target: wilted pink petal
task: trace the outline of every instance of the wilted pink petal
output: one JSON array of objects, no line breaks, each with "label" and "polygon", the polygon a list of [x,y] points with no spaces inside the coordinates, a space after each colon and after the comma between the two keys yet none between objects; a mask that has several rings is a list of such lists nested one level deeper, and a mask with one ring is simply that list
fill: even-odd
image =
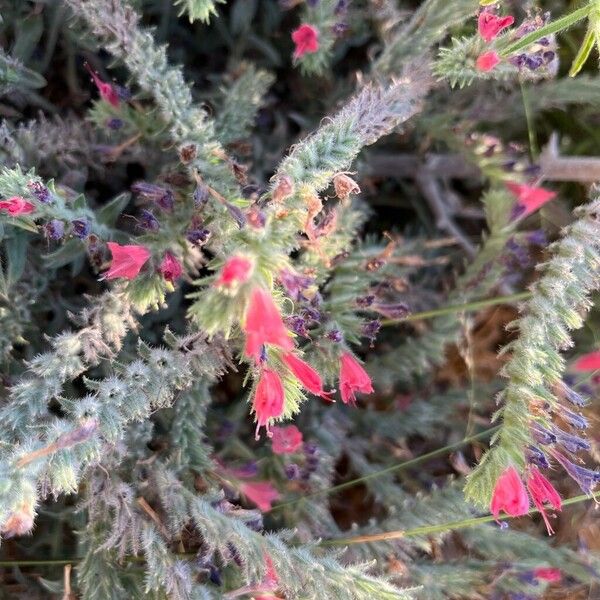
[{"label": "wilted pink petal", "polygon": [[240,489],[242,493],[247,499],[258,507],[261,512],[266,512],[271,510],[272,504],[275,500],[279,499],[280,495],[278,491],[268,482],[246,482],[240,485]]},{"label": "wilted pink petal", "polygon": [[295,425],[292,425],[284,427],[272,427],[272,449],[275,454],[292,454],[299,450],[303,444],[303,435]]}]

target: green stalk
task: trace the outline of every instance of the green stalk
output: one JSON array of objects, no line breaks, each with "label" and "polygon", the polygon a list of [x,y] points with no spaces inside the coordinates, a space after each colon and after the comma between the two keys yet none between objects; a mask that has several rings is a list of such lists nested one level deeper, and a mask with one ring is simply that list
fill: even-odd
[{"label": "green stalk", "polygon": [[486,438],[498,430],[500,426],[496,426],[469,437],[467,437],[455,443],[435,450],[412,459],[386,468],[332,487],[321,489],[293,500],[275,505],[270,510],[270,512],[297,504],[305,499],[321,495],[327,495],[356,485],[363,482],[380,476],[389,473],[401,470],[408,468],[435,457],[456,449],[470,442]]},{"label": "green stalk", "polygon": [[406,317],[399,319],[388,319],[382,320],[382,326],[388,326],[405,322],[431,318],[458,312],[462,312],[475,311],[485,307],[525,300],[531,297],[531,292],[520,292],[514,294],[469,302],[464,304],[447,306],[436,309],[411,314]]},{"label": "green stalk", "polygon": [[573,25],[579,21],[585,18],[589,15],[591,8],[591,3],[587,5],[559,18],[511,43],[504,47],[499,49],[499,55],[504,58],[534,43],[541,38],[561,31]]}]

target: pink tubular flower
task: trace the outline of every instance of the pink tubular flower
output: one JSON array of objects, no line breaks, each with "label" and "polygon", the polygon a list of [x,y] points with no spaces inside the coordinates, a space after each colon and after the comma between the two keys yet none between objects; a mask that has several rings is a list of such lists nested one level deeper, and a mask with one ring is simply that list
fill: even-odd
[{"label": "pink tubular flower", "polygon": [[371,380],[368,374],[358,362],[350,353],[346,352],[341,356],[340,363],[340,384],[342,401],[346,404],[350,403],[355,406],[356,404],[355,392],[367,393],[373,393],[373,389]]},{"label": "pink tubular flower", "polygon": [[582,356],[577,360],[573,366],[574,370],[582,372],[589,371],[594,371],[600,368],[600,349],[589,353]]},{"label": "pink tubular flower", "polygon": [[489,11],[484,10],[479,14],[478,21],[478,31],[480,36],[488,43],[494,39],[504,28],[511,26],[514,22],[514,17],[509,15],[509,16],[500,17]]},{"label": "pink tubular flower", "polygon": [[562,574],[560,569],[556,568],[546,567],[547,568],[542,567],[534,569],[533,574],[535,578],[547,581],[551,583],[560,582],[562,578]]},{"label": "pink tubular flower", "polygon": [[245,283],[249,278],[253,269],[253,263],[250,259],[243,256],[233,256],[226,261],[222,268],[218,278],[214,283],[215,286],[231,287],[235,285],[239,285]]},{"label": "pink tubular flower", "polygon": [[102,81],[96,73],[95,73],[87,62],[85,62],[84,66],[88,71],[92,77],[96,86],[98,89],[101,97],[110,104],[116,108],[119,104],[119,97],[116,90],[113,85]]},{"label": "pink tubular flower", "polygon": [[113,279],[121,277],[128,279],[134,279],[139,273],[144,264],[147,262],[151,254],[149,250],[143,246],[139,245],[119,245],[118,243],[108,242],[107,244],[112,254],[112,262],[110,268],[104,275],[104,279]]},{"label": "pink tubular flower", "polygon": [[269,343],[288,351],[293,350],[294,344],[284,324],[282,318],[270,294],[257,286],[252,292],[245,318],[243,329],[246,336],[245,354],[259,360],[263,345]]},{"label": "pink tubular flower", "polygon": [[307,24],[303,24],[292,33],[292,39],[295,44],[294,58],[297,59],[308,53],[313,53],[317,52],[319,48],[318,31],[315,27]]},{"label": "pink tubular flower", "polygon": [[556,197],[556,193],[541,187],[530,186],[525,184],[520,184],[512,182],[507,182],[506,186],[511,193],[516,197],[518,206],[514,216],[527,216],[535,211],[547,202]]},{"label": "pink tubular flower", "polygon": [[494,488],[493,495],[490,506],[490,511],[497,519],[501,510],[513,517],[525,515],[529,510],[529,499],[524,485],[517,471],[514,466],[510,466],[499,477]]},{"label": "pink tubular flower", "polygon": [[487,51],[482,54],[477,58],[476,63],[476,69],[481,72],[488,72],[494,69],[494,68],[500,61],[498,54],[494,51]]},{"label": "pink tubular flower", "polygon": [[172,283],[178,279],[182,275],[183,271],[181,264],[177,259],[172,253],[167,251],[164,256],[159,268],[160,272],[166,280]]},{"label": "pink tubular flower", "polygon": [[267,436],[271,437],[269,429],[269,423],[271,419],[279,417],[283,413],[284,397],[284,391],[282,382],[280,376],[273,370],[266,368],[263,370],[257,385],[253,402],[253,409],[255,413],[257,425],[256,430],[256,439],[258,439],[258,432],[260,427],[264,426],[267,432]]},{"label": "pink tubular flower", "polygon": [[292,353],[288,353],[283,355],[284,362],[306,390],[318,396],[331,400],[331,393],[323,391],[323,385],[321,377],[315,369],[307,363]]},{"label": "pink tubular flower", "polygon": [[18,196],[15,196],[5,200],[0,201],[0,211],[4,211],[13,216],[17,216],[25,214],[31,214],[35,209],[35,205],[29,202],[23,198]]},{"label": "pink tubular flower", "polygon": [[303,438],[302,434],[294,424],[286,427],[272,427],[272,449],[275,454],[293,454],[303,445]]},{"label": "pink tubular flower", "polygon": [[272,502],[280,498],[280,493],[268,482],[245,482],[240,485],[240,490],[247,499],[258,507],[261,512],[266,512],[271,510]]},{"label": "pink tubular flower", "polygon": [[554,532],[550,524],[544,508],[544,502],[548,502],[555,510],[560,511],[562,506],[560,495],[552,485],[540,472],[537,467],[533,466],[527,480],[527,487],[535,505],[543,518],[549,535],[552,535]]}]

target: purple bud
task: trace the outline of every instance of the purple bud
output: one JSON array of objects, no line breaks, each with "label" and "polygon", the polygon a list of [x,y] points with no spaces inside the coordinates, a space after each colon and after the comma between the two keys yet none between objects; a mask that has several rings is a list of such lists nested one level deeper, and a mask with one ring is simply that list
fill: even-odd
[{"label": "purple bud", "polygon": [[158,206],[164,210],[171,211],[174,207],[175,200],[173,194],[171,190],[166,190],[165,192],[157,201]]},{"label": "purple bud", "polygon": [[186,239],[191,243],[196,246],[201,246],[207,242],[210,236],[210,230],[203,228],[198,228],[190,230],[186,233]]},{"label": "purple bud", "polygon": [[119,98],[120,99],[124,101],[128,101],[130,100],[132,96],[131,92],[128,88],[119,85],[113,84],[113,87],[116,91]]},{"label": "purple bud", "polygon": [[400,302],[398,303],[388,304],[376,303],[372,308],[386,317],[392,319],[400,319],[404,318],[410,314],[410,308],[404,303]]},{"label": "purple bud", "polygon": [[511,64],[519,68],[521,68],[526,64],[527,56],[524,54],[520,54],[518,55],[510,58],[509,61]]},{"label": "purple bud", "polygon": [[532,245],[543,246],[547,246],[548,240],[546,234],[543,230],[539,229],[529,233],[527,237],[527,241]]},{"label": "purple bud", "polygon": [[366,308],[371,306],[375,300],[375,296],[373,295],[366,295],[368,296],[358,297],[356,300],[356,305],[361,308]]},{"label": "purple bud", "polygon": [[544,445],[548,445],[556,443],[556,436],[552,433],[541,426],[537,425],[532,431],[534,437],[539,443]]},{"label": "purple bud", "polygon": [[302,292],[308,287],[314,283],[314,278],[297,274],[291,271],[285,269],[279,272],[279,280],[285,289],[288,295],[296,302],[304,298]]},{"label": "purple bud", "polygon": [[27,183],[27,187],[36,198],[39,201],[45,204],[49,203],[51,200],[51,195],[50,190],[39,181],[31,181]]},{"label": "purple bud", "polygon": [[141,209],[138,224],[140,228],[145,229],[151,231],[158,231],[160,228],[160,223],[153,214],[153,213],[145,209]]},{"label": "purple bud", "polygon": [[319,322],[321,319],[321,313],[317,310],[309,306],[305,306],[304,308],[303,306],[303,316],[307,319],[312,321]]},{"label": "purple bud", "polygon": [[232,204],[227,202],[225,205],[230,215],[236,222],[239,228],[241,229],[245,226],[246,222],[246,218],[244,214],[241,209],[236,206]]},{"label": "purple bud", "polygon": [[112,130],[118,130],[122,128],[124,124],[124,120],[114,117],[107,120],[106,123],[107,128],[111,129]]},{"label": "purple bud", "polygon": [[303,450],[305,454],[310,456],[314,455],[318,453],[318,447],[315,443],[311,442],[305,442],[303,446]]},{"label": "purple bud", "polygon": [[571,388],[566,385],[563,387],[566,399],[574,405],[580,407],[587,405],[587,400],[583,396],[576,392]]},{"label": "purple bud", "polygon": [[595,487],[600,481],[600,473],[596,471],[575,465],[564,456],[558,452],[554,451],[552,455],[563,467],[568,474],[579,486],[585,494],[590,494]]},{"label": "purple bud", "polygon": [[55,442],[58,448],[63,449],[85,441],[91,437],[98,427],[98,421],[95,419],[85,419],[82,423],[80,427],[70,432],[61,435]]},{"label": "purple bud", "polygon": [[50,239],[55,240],[60,240],[64,235],[64,231],[65,227],[64,222],[56,219],[53,219],[47,223],[44,227],[44,232],[46,236]]},{"label": "purple bud", "polygon": [[294,463],[285,466],[285,473],[286,477],[290,480],[296,480],[300,479],[301,474],[300,469],[298,465]]},{"label": "purple bud", "polygon": [[362,332],[363,336],[367,338],[372,343],[375,339],[381,327],[381,322],[377,319],[368,322],[363,325]]},{"label": "purple bud", "polygon": [[548,64],[554,60],[556,55],[555,52],[551,51],[545,51],[542,56],[544,63]]},{"label": "purple bud", "polygon": [[589,451],[591,446],[588,441],[578,436],[564,432],[558,428],[553,429],[557,439],[557,444],[560,444],[569,452],[575,453],[581,450]]},{"label": "purple bud", "polygon": [[210,193],[208,187],[202,184],[196,187],[193,193],[193,198],[194,204],[196,208],[201,208],[205,205],[209,198]]},{"label": "purple bud", "polygon": [[560,410],[560,416],[566,421],[573,427],[579,429],[587,429],[589,425],[588,421],[585,417],[574,412],[562,406]]},{"label": "purple bud", "polygon": [[310,337],[306,326],[306,320],[302,317],[297,315],[293,315],[286,318],[286,322],[293,332],[303,337]]},{"label": "purple bud", "polygon": [[336,22],[332,27],[332,33],[337,36],[340,36],[347,32],[349,28],[348,24],[344,22]]},{"label": "purple bud", "polygon": [[338,1],[334,9],[334,14],[338,15],[343,13],[347,11],[349,3],[349,0],[338,0]]},{"label": "purple bud", "polygon": [[328,332],[326,337],[331,341],[338,343],[342,341],[343,337],[342,333],[338,330],[330,330],[332,331]]},{"label": "purple bud", "polygon": [[76,219],[71,221],[72,229],[73,234],[80,239],[84,239],[88,237],[91,231],[91,225],[88,220],[84,218],[85,219]]},{"label": "purple bud", "polygon": [[214,565],[210,565],[209,568],[209,580],[214,584],[218,586],[222,586],[222,581],[221,577],[220,572]]},{"label": "purple bud", "polygon": [[545,454],[538,448],[534,446],[528,446],[526,453],[527,455],[527,460],[531,463],[539,467],[544,469],[549,467],[549,463],[547,459]]},{"label": "purple bud", "polygon": [[542,56],[537,55],[527,56],[525,63],[526,61],[526,66],[531,70],[535,70],[542,66],[543,62],[544,62]]}]

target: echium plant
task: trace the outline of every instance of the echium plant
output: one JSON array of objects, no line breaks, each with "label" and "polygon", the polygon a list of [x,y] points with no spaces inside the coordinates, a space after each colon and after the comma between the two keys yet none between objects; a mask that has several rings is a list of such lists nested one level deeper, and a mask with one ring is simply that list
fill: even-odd
[{"label": "echium plant", "polygon": [[[576,543],[585,535],[557,515],[567,505],[586,501],[600,479],[592,464],[593,436],[588,437],[598,396],[599,351],[581,330],[586,318],[593,334],[600,261],[600,191],[593,186],[588,199],[575,184],[600,180],[598,158],[560,155],[555,133],[563,134],[560,152],[598,154],[594,131],[600,86],[594,76],[562,77],[563,30],[587,22],[567,76],[580,73],[599,38],[598,0],[556,17],[535,8],[515,15],[500,1],[425,0],[413,11],[390,0],[363,3],[347,0],[173,0],[53,0],[7,4],[0,20],[0,142],[0,536],[0,586],[8,595],[86,600],[293,599],[542,598],[549,587],[599,586],[599,558]],[[525,519],[521,531],[499,531],[498,522],[539,512],[549,533],[561,530],[560,546]],[[558,468],[559,464],[585,494],[572,496]],[[481,457],[477,444],[491,436],[491,449]],[[517,320],[511,304],[524,300]],[[551,182],[576,183],[556,190]]]}]

